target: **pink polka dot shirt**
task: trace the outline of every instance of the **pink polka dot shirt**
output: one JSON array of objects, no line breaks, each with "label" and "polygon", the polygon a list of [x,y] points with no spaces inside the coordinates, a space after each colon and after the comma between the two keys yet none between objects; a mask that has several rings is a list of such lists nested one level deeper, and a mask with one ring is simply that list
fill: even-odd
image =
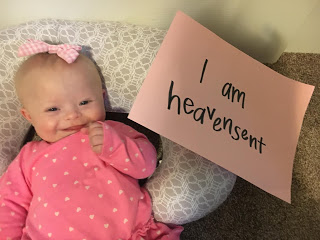
[{"label": "pink polka dot shirt", "polygon": [[107,121],[102,123],[104,131],[104,142],[101,154],[94,153],[91,149],[88,136],[79,132],[62,139],[56,143],[38,142],[33,142],[26,144],[0,180],[0,239],[8,240],[21,239],[30,239],[34,240],[51,239],[107,240],[112,239],[122,240],[129,239],[178,239],[183,227],[170,227],[154,221],[151,213],[152,209],[150,197],[145,189],[140,187],[137,180],[148,177],[154,172],[156,164],[156,152],[154,147],[143,134],[124,124],[113,121]]}]

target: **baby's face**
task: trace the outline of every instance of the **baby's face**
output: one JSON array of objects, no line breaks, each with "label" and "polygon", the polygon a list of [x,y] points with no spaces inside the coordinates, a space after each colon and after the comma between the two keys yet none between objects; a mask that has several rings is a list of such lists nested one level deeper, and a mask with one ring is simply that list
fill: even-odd
[{"label": "baby's face", "polygon": [[61,64],[53,67],[44,67],[36,70],[29,73],[26,80],[28,84],[23,91],[28,91],[24,95],[24,107],[21,111],[23,115],[34,127],[38,135],[44,140],[48,142],[55,142],[67,136],[77,132],[82,128],[86,126],[91,122],[102,121],[105,119],[104,99],[104,92],[98,72],[94,67],[88,66],[87,62],[80,60],[69,65],[65,64]]}]

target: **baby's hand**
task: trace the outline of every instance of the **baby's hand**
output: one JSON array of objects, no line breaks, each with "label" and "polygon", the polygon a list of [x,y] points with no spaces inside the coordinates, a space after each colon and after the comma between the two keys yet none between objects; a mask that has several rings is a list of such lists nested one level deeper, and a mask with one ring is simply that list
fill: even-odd
[{"label": "baby's hand", "polygon": [[101,153],[102,148],[103,144],[104,135],[103,134],[103,128],[102,124],[96,123],[98,122],[93,122],[88,125],[88,127],[81,129],[82,132],[89,135],[89,138],[91,146],[93,152],[97,153]]}]

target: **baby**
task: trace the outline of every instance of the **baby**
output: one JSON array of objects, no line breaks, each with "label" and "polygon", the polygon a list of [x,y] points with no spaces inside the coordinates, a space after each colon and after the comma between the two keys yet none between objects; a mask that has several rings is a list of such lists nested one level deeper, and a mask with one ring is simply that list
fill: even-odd
[{"label": "baby", "polygon": [[22,105],[21,113],[34,127],[37,133],[43,140],[26,144],[0,180],[0,239],[59,239],[105,240],[122,239],[178,239],[183,228],[178,226],[168,226],[153,219],[151,199],[147,191],[139,186],[137,179],[146,178],[154,172],[156,165],[156,150],[145,136],[127,125],[113,121],[104,121],[105,117],[104,98],[105,94],[97,68],[89,58],[81,54],[69,63],[56,54],[39,53],[32,56],[21,65],[15,77],[16,92]]}]

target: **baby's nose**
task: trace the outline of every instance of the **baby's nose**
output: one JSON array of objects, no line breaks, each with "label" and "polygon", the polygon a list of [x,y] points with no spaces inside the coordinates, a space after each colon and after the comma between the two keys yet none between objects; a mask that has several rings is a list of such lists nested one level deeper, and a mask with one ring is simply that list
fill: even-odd
[{"label": "baby's nose", "polygon": [[72,120],[77,118],[81,116],[81,114],[78,108],[71,108],[71,110],[70,108],[66,114],[66,119],[68,120]]}]

